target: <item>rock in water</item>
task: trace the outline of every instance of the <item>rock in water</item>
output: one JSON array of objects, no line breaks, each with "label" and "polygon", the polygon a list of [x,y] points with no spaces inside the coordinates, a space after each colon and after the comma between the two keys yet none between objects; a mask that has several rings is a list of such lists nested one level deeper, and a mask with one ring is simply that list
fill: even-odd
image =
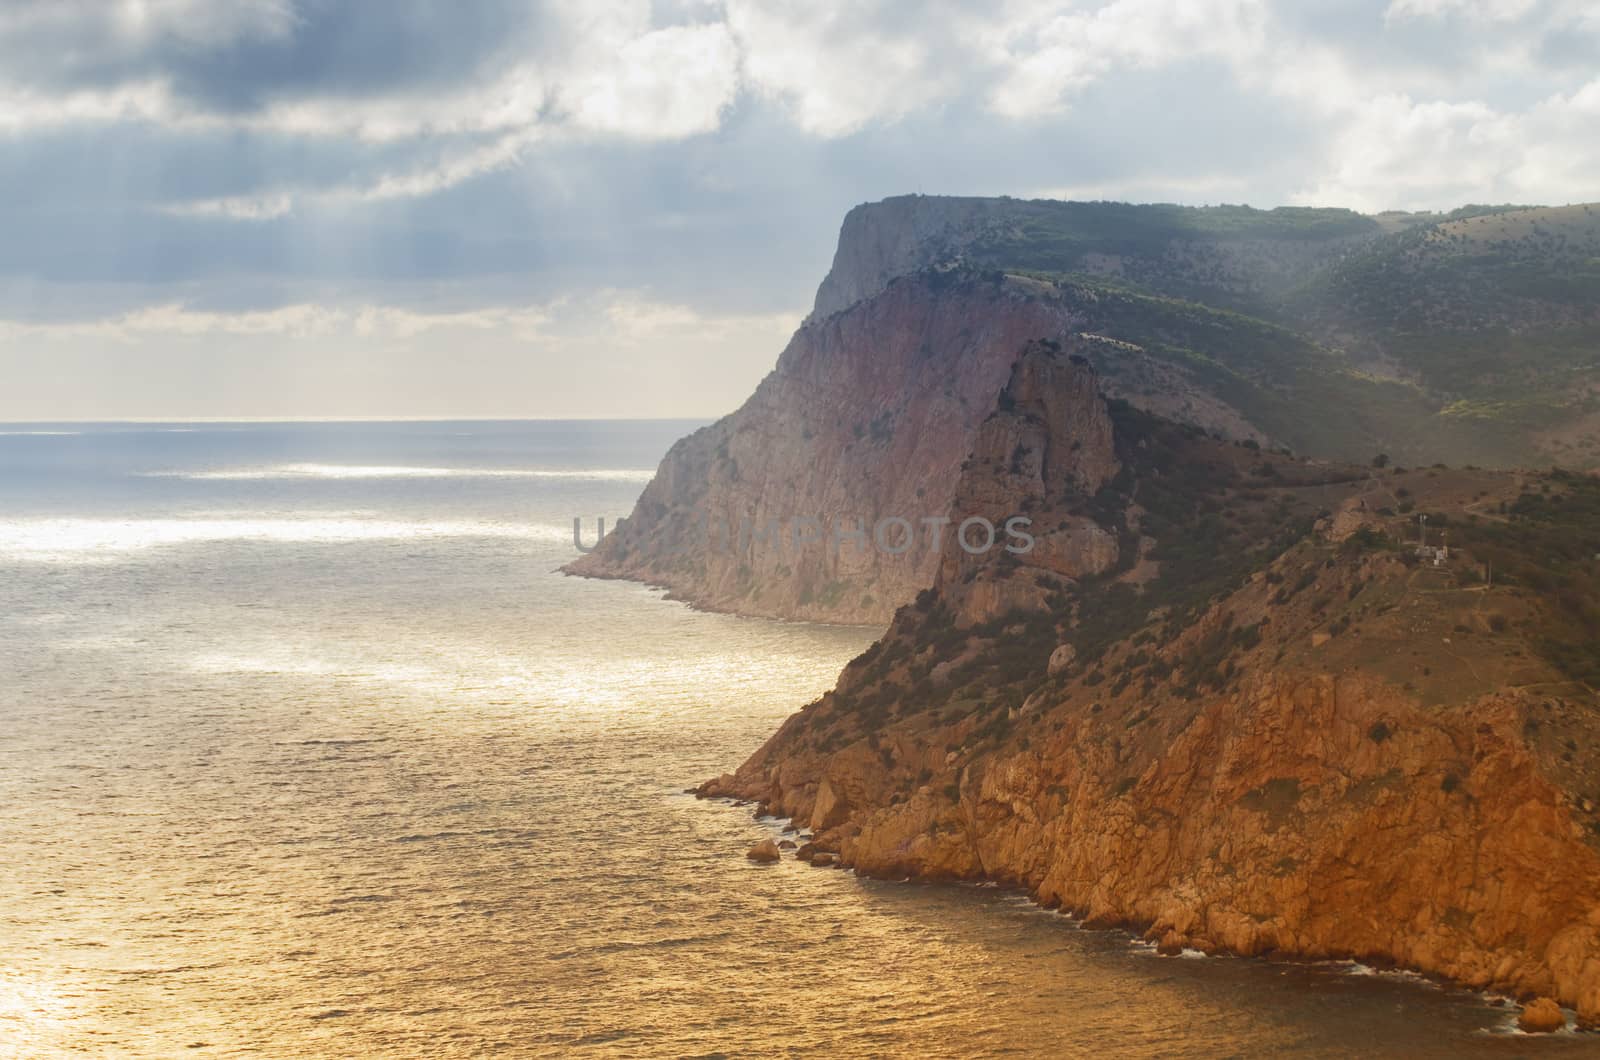
[{"label": "rock in water", "polygon": [[1519,1029],[1529,1033],[1551,1033],[1565,1028],[1566,1023],[1564,1014],[1559,1006],[1553,999],[1546,997],[1539,997],[1525,1005],[1518,1020]]},{"label": "rock in water", "polygon": [[762,841],[749,848],[746,857],[753,861],[765,863],[778,861],[781,856],[778,846],[771,838]]},{"label": "rock in water", "polygon": [[810,862],[814,867],[826,867],[834,865],[837,861],[836,856],[830,853],[822,852],[817,852],[812,855]]},{"label": "rock in water", "polygon": [[794,850],[797,848],[797,844],[793,840],[785,839],[776,844],[780,850]]}]

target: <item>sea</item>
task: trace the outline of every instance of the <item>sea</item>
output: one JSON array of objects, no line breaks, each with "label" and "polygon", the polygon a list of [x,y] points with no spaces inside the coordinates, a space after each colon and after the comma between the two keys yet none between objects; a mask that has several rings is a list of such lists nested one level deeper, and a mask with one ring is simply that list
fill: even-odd
[{"label": "sea", "polygon": [[874,881],[792,860],[757,865],[743,853],[783,825],[685,790],[736,766],[879,632],[698,612],[640,584],[566,577],[556,568],[576,555],[572,523],[626,515],[668,446],[694,422],[476,422],[0,424],[0,1057],[712,1057],[716,1056],[1421,1057],[1595,1055],[1600,1036],[1521,1037],[1506,1001],[1359,965],[1159,956],[1121,932],[1088,930],[1001,887]]}]

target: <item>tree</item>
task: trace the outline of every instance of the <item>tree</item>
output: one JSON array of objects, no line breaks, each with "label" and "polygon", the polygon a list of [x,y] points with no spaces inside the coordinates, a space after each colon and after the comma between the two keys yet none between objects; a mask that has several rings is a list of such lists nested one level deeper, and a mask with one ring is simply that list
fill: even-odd
[{"label": "tree", "polygon": [[1388,454],[1384,453],[1380,453],[1372,460],[1372,467],[1381,469],[1387,467],[1390,462],[1390,458]]}]

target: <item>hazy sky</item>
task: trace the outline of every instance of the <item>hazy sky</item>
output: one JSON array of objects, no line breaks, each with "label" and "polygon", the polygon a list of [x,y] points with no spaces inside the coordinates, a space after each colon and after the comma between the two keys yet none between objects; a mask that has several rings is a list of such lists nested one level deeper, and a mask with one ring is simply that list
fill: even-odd
[{"label": "hazy sky", "polygon": [[844,213],[854,203],[909,192],[1444,209],[1467,202],[1600,200],[1600,6],[1590,0],[1118,0],[1043,2],[460,0],[7,0],[0,8],[0,419],[271,416],[709,416],[732,410],[766,371],[810,303]]}]

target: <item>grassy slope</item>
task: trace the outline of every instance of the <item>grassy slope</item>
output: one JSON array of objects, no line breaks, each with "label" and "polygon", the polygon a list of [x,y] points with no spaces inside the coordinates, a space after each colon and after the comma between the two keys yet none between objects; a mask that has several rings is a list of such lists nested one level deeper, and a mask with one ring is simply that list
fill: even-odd
[{"label": "grassy slope", "polygon": [[[1341,210],[1210,208],[1089,203],[1030,203],[1022,221],[967,250],[969,262],[1056,281],[1086,299],[1097,332],[1179,363],[1263,430],[1304,452],[1349,459],[1379,448],[1415,460],[1511,464],[1564,463],[1588,467],[1600,462],[1600,301],[1600,205],[1549,208],[1471,207],[1445,215],[1387,215],[1377,220]],[[1362,368],[1373,362],[1409,380],[1375,378]]]},{"label": "grassy slope", "polygon": [[[1246,314],[1173,297],[1149,294],[1133,286],[1081,274],[1066,275],[1032,272],[1028,278],[1050,282],[1055,292],[1083,315],[1088,333],[1138,347],[1143,353],[1177,367],[1260,429],[1298,452],[1328,458],[1366,461],[1382,451],[1405,463],[1452,461],[1483,464],[1516,463],[1507,454],[1524,455],[1517,438],[1489,431],[1458,408],[1443,410],[1438,399],[1415,384],[1372,377],[1339,351],[1321,345],[1288,328]],[[1114,378],[1124,370],[1115,344],[1097,344],[1089,349],[1102,373]]]}]

